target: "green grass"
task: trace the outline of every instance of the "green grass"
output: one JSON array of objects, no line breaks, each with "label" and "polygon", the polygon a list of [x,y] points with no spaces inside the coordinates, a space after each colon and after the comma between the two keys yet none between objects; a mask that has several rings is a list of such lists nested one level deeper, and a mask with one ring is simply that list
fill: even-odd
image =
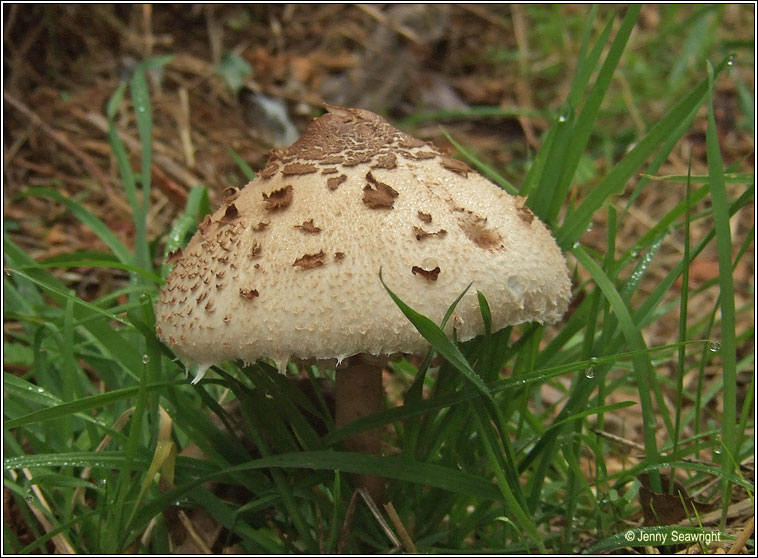
[{"label": "green grass", "polygon": [[[397,304],[445,361],[431,369],[431,353],[418,368],[403,360],[394,369],[406,387],[403,404],[337,429],[323,399],[313,402],[265,362],[241,369],[232,362],[216,368],[197,386],[190,385],[182,366],[155,337],[153,306],[167,270],[164,255],[185,244],[210,206],[201,186],[191,192],[184,213],[167,234],[163,253],[147,236],[152,117],[145,71],[167,59],[144,61],[128,85],[116,90],[106,110],[112,127],[109,138],[136,229],[133,251],[82,205],[50,189],[29,189],[24,195],[47,197],[63,205],[105,243],[109,253],[76,253],[35,262],[5,234],[4,319],[23,326],[7,330],[4,345],[5,371],[4,482],[24,519],[35,530],[33,542],[23,545],[6,526],[5,553],[46,552],[48,540],[86,553],[170,552],[171,509],[202,508],[228,530],[227,542],[249,553],[334,552],[339,547],[352,493],[348,472],[386,476],[391,500],[419,551],[570,552],[586,549],[588,539],[599,552],[629,546],[622,534],[638,510],[639,473],[650,473],[651,487],[661,489],[660,469],[684,471],[688,488],[715,481],[717,486],[699,497],[720,503],[724,517],[735,485],[753,495],[753,485],[741,476],[739,464],[754,451],[749,399],[739,408],[736,390],[738,373],[752,369],[754,355],[739,355],[754,333],[738,328],[739,317],[754,310],[734,305],[733,267],[752,244],[753,230],[734,251],[729,218],[753,201],[754,175],[723,167],[714,116],[713,87],[733,63],[727,54],[706,68],[702,53],[710,52],[716,8],[704,7],[679,24],[670,8],[663,9],[667,29],[685,29],[687,57],[697,60],[697,70],[676,59],[669,80],[640,78],[647,50],[664,51],[671,37],[664,33],[656,43],[629,50],[629,39],[640,8],[631,7],[621,16],[593,9],[581,34],[571,87],[538,152],[518,179],[506,178],[463,145],[462,156],[506,189],[528,195],[528,204],[550,227],[575,266],[574,309],[552,334],[534,324],[493,332],[459,345],[388,290],[387,304]],[[672,177],[683,198],[626,249],[617,248],[617,238],[641,194],[660,185],[655,175],[702,107],[707,107],[707,176]],[[569,194],[583,158],[615,140],[598,122],[624,110],[611,91],[618,71],[627,72],[642,100],[663,98],[667,110],[578,197]],[[678,342],[649,347],[643,332],[669,313],[685,312],[704,288],[689,289],[686,265],[714,243],[718,254],[720,296],[703,321],[680,320]],[[644,452],[637,464],[611,473],[606,465],[614,446],[593,432],[590,418],[601,430],[607,415],[637,405],[643,420]],[[128,273],[128,283],[92,302],[81,299],[50,271],[71,266],[104,267]],[[393,546],[376,516],[360,501],[348,525],[348,548],[384,552]],[[143,156],[138,174],[133,172],[112,122],[128,95],[135,109]],[[696,242],[686,241],[683,261],[657,276],[652,290],[639,289],[657,266],[662,241],[678,232],[687,238],[695,224],[710,231]],[[382,457],[344,453],[339,444],[352,433],[384,425],[396,454]],[[598,212],[608,214],[605,247],[584,245],[581,238]],[[720,402],[722,411],[702,422],[692,403]],[[312,384],[333,380],[333,370],[307,369]],[[243,500],[220,496],[207,482],[229,484]],[[716,364],[721,372],[714,385],[701,381],[706,368]],[[554,406],[542,401],[543,386],[563,393]],[[176,454],[191,444],[200,449],[207,459]],[[329,431],[321,436],[308,417],[318,417]],[[555,49],[546,30],[537,49]],[[559,23],[535,11],[539,27]],[[665,399],[686,403],[672,415]],[[32,510],[44,516],[50,527],[41,529]],[[636,188],[628,198],[618,198],[635,179]],[[483,319],[488,324],[487,300],[480,296]],[[582,463],[589,456],[594,467],[589,477]],[[676,372],[674,379],[661,373],[669,363]],[[683,378],[700,377],[694,389]],[[708,349],[718,331],[718,349]],[[683,276],[682,291],[671,288]]]}]

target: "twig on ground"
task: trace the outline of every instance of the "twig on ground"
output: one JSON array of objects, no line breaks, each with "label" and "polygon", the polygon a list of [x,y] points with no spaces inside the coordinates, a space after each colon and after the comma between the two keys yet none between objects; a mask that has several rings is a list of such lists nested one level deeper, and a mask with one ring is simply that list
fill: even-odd
[{"label": "twig on ground", "polygon": [[37,114],[24,104],[12,96],[8,91],[4,91],[4,99],[11,105],[27,117],[54,140],[71,153],[84,164],[90,173],[101,185],[109,198],[113,199],[117,196],[110,185],[106,176],[96,164],[92,161],[90,157],[70,142],[66,136],[61,132],[54,129],[42,120]]},{"label": "twig on ground", "polygon": [[415,545],[397,513],[392,503],[388,502],[384,507],[391,521],[398,533],[406,552],[416,554],[418,551]]},{"label": "twig on ground", "polygon": [[741,552],[745,545],[747,541],[752,535],[754,531],[754,516],[749,518],[745,526],[740,533],[736,540],[732,545],[727,551],[727,554],[737,554]]}]

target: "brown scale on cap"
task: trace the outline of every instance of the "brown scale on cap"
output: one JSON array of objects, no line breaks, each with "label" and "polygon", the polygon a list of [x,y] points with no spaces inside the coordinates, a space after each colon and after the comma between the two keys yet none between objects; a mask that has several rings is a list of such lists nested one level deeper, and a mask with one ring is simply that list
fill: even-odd
[{"label": "brown scale on cap", "polygon": [[390,186],[375,179],[371,172],[368,172],[366,176],[367,183],[363,190],[363,196],[362,200],[365,205],[372,209],[379,209],[381,208],[392,209],[394,205],[394,198],[398,197],[399,193]]},{"label": "brown scale on cap", "polygon": [[177,248],[177,249],[169,253],[166,258],[166,264],[175,264],[180,261],[183,254],[182,248]]},{"label": "brown scale on cap", "polygon": [[198,228],[199,230],[202,234],[206,234],[208,231],[212,223],[210,215],[206,215],[201,223],[198,224]]},{"label": "brown scale on cap", "polygon": [[417,266],[412,266],[411,270],[414,275],[417,275],[429,281],[436,281],[438,276],[440,273],[440,267],[438,266],[430,270],[427,270],[421,267]]},{"label": "brown scale on cap", "polygon": [[293,188],[291,184],[276,190],[269,194],[262,194],[266,209],[270,211],[277,211],[286,208],[292,203],[293,193]]},{"label": "brown scale on cap", "polygon": [[228,205],[221,220],[221,222],[225,223],[229,223],[233,221],[239,217],[239,212],[235,204],[231,203],[232,204]]},{"label": "brown scale on cap", "polygon": [[535,218],[534,214],[532,212],[529,208],[525,207],[521,207],[517,209],[519,218],[526,224],[530,225]]},{"label": "brown scale on cap", "polygon": [[338,186],[347,180],[347,176],[344,174],[340,175],[340,176],[327,179],[327,185],[330,190],[337,190]]},{"label": "brown scale on cap", "polygon": [[469,166],[462,162],[456,159],[449,157],[445,156],[441,158],[440,163],[442,167],[448,170],[456,173],[466,178],[468,177],[468,173],[473,172]]},{"label": "brown scale on cap", "polygon": [[312,219],[307,220],[309,221],[305,221],[299,225],[293,226],[301,231],[301,232],[309,234],[317,234],[321,232],[321,228],[314,225],[314,220]]},{"label": "brown scale on cap", "polygon": [[224,250],[228,252],[231,252],[233,248],[233,241],[227,237],[223,238],[221,238],[219,242],[219,246]]},{"label": "brown scale on cap", "polygon": [[240,192],[239,188],[231,186],[227,188],[223,191],[224,201],[225,203],[229,203],[235,200],[239,196]]},{"label": "brown scale on cap", "polygon": [[307,164],[301,163],[295,162],[297,163],[291,163],[284,166],[281,171],[283,176],[300,175],[308,174],[316,172],[317,170],[316,166],[312,164]]},{"label": "brown scale on cap", "polygon": [[260,243],[256,241],[253,241],[250,251],[247,256],[251,259],[256,259],[260,257],[262,251],[262,247]]},{"label": "brown scale on cap", "polygon": [[535,218],[534,214],[532,212],[525,204],[527,200],[527,197],[515,196],[517,213],[519,217],[526,225],[530,225]]},{"label": "brown scale on cap", "polygon": [[427,142],[406,134],[402,134],[402,137],[400,137],[398,143],[399,147],[404,148],[412,148],[428,146],[429,145]]},{"label": "brown scale on cap", "polygon": [[296,259],[292,265],[307,270],[318,268],[323,266],[325,262],[324,261],[326,255],[322,250],[317,253],[313,254],[306,254]]},{"label": "brown scale on cap", "polygon": [[248,289],[240,288],[239,293],[241,297],[247,300],[252,300],[260,295],[257,289]]},{"label": "brown scale on cap", "polygon": [[279,169],[279,165],[275,163],[269,163],[258,175],[264,180],[268,180],[274,177]]},{"label": "brown scale on cap", "polygon": [[432,218],[431,214],[423,212],[419,210],[417,213],[418,218],[422,221],[428,224],[432,222]]},{"label": "brown scale on cap", "polygon": [[356,166],[360,164],[367,163],[371,162],[376,153],[370,152],[360,152],[356,153],[348,153],[345,159],[341,164],[345,167],[352,167]]},{"label": "brown scale on cap", "polygon": [[498,231],[487,226],[487,218],[479,216],[467,210],[464,215],[458,219],[458,225],[467,237],[480,248],[491,250],[502,248],[502,237]]},{"label": "brown scale on cap", "polygon": [[412,160],[420,160],[431,159],[440,155],[434,152],[428,151],[418,151],[414,153],[406,150],[400,150],[399,153],[406,158]]},{"label": "brown scale on cap", "polygon": [[323,166],[324,164],[329,165],[340,164],[345,161],[344,160],[344,156],[342,155],[336,155],[332,156],[326,157],[320,162]]},{"label": "brown scale on cap", "polygon": [[435,232],[429,232],[425,231],[419,227],[415,226],[412,227],[414,234],[415,238],[420,241],[431,237],[442,238],[448,233],[445,229],[441,229]]},{"label": "brown scale on cap", "polygon": [[384,169],[391,170],[397,167],[397,158],[395,153],[389,152],[390,153],[385,153],[376,157],[376,162],[371,168],[378,169]]}]

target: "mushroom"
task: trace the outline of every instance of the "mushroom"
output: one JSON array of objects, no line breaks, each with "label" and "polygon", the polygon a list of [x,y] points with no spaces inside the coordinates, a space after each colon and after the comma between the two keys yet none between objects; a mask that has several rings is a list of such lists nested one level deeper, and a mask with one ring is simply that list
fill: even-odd
[{"label": "mushroom", "polygon": [[[524,204],[525,198],[512,197],[458,160],[450,158],[431,145],[395,129],[385,119],[365,110],[328,106],[328,113],[314,120],[290,148],[272,151],[265,169],[237,195],[229,197],[205,222],[176,260],[156,306],[158,336],[179,356],[199,366],[194,384],[210,366],[221,361],[238,359],[248,363],[268,357],[284,372],[288,360],[331,361],[337,368],[336,419],[338,426],[380,410],[383,405],[382,370],[391,356],[427,351],[428,344],[389,297],[379,278],[380,269],[387,285],[412,308],[439,323],[450,304],[472,281],[474,287],[461,298],[445,331],[464,341],[484,332],[476,291],[481,291],[490,303],[492,331],[527,321],[556,322],[566,310],[571,293],[566,263],[549,231]],[[349,450],[379,453],[379,434],[370,430],[345,442]],[[356,480],[381,501],[383,481],[362,477]]]}]

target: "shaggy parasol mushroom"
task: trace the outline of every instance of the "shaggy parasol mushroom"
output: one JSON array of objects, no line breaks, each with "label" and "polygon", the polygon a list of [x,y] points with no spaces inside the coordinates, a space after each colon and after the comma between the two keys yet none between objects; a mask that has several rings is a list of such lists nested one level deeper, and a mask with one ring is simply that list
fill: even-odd
[{"label": "shaggy parasol mushroom", "polygon": [[[411,307],[439,323],[450,303],[473,281],[474,287],[459,302],[447,329],[456,328],[459,341],[465,341],[485,331],[475,291],[482,291],[489,301],[493,330],[528,321],[555,322],[563,315],[570,297],[570,283],[564,258],[548,230],[524,204],[524,199],[509,195],[458,160],[450,158],[432,146],[398,130],[378,116],[365,110],[329,107],[329,112],[312,122],[297,141],[286,150],[273,151],[265,168],[243,190],[229,189],[222,206],[202,222],[183,254],[177,254],[157,306],[157,334],[180,356],[200,366],[196,382],[208,367],[223,360],[239,359],[248,363],[269,356],[283,372],[289,359],[337,362],[336,420],[339,426],[382,409],[382,357],[426,351],[428,344],[389,297],[379,278],[380,268],[387,285]],[[364,432],[345,442],[348,449],[378,454],[378,432]],[[381,481],[357,480],[381,500]]]}]

